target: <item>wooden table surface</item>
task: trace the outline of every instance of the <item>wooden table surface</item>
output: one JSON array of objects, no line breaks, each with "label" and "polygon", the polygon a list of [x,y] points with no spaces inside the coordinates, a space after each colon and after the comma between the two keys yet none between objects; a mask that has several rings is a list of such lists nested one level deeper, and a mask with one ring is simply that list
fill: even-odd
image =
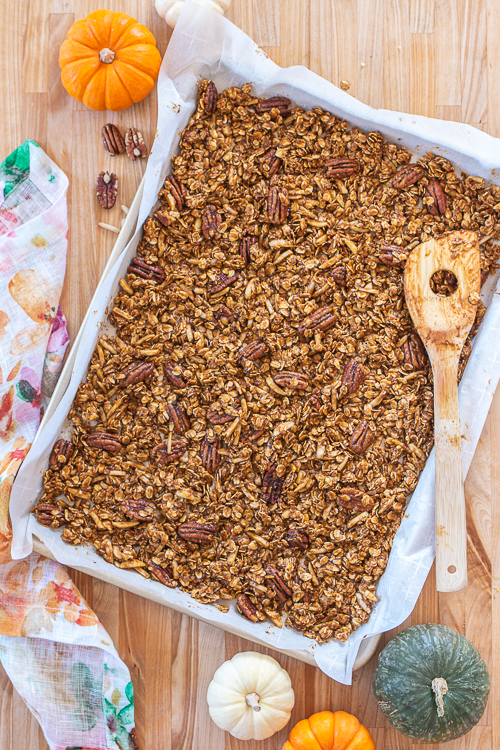
[{"label": "wooden table surface", "polygon": [[[234,0],[228,17],[256,40],[280,66],[305,65],[339,86],[342,80],[350,83],[349,93],[370,105],[469,123],[500,138],[500,0]],[[92,112],[68,97],[60,83],[57,52],[72,22],[101,6],[128,12],[152,29],[163,55],[171,32],[156,13],[152,0],[3,0],[0,27],[0,161],[27,138],[35,139],[70,177],[69,208],[70,235],[67,272],[62,301],[74,339],[116,236],[98,227],[100,219],[119,226],[121,203],[130,204],[146,165],[120,157],[113,161],[103,151],[99,129],[110,120],[123,129],[135,125],[151,145],[156,123],[156,93],[143,102],[117,114]],[[101,619],[131,671],[136,697],[137,736],[141,750],[269,750],[280,747],[287,735],[286,729],[263,743],[236,741],[210,722],[205,694],[216,667],[241,650],[267,651],[243,640],[76,572],[73,579]],[[401,627],[428,622],[441,622],[466,635],[476,645],[489,667],[493,685],[488,706],[480,723],[463,739],[447,744],[447,750],[491,750],[500,748],[500,449],[500,397],[497,393],[467,480],[469,587],[458,593],[437,595],[432,571],[412,615]],[[357,715],[372,733],[378,750],[404,750],[425,747],[405,738],[389,727],[370,690],[376,658],[356,674],[351,688],[337,684],[313,667],[274,653],[291,676],[297,700],[290,725],[316,711],[344,709]],[[0,749],[5,750],[48,750],[40,729],[0,667]],[[98,171],[111,168],[119,175],[120,193],[116,208],[107,212],[100,210],[93,189]],[[383,636],[382,647],[394,633]]]}]

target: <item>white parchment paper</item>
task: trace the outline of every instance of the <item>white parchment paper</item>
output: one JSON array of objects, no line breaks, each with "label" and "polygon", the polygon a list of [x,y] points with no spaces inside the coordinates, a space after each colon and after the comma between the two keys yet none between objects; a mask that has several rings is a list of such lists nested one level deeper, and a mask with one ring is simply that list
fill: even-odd
[{"label": "white parchment paper", "polygon": [[[259,96],[284,95],[302,107],[320,106],[364,129],[378,130],[389,140],[403,144],[417,155],[430,151],[448,157],[457,169],[498,182],[500,178],[500,141],[466,125],[370,108],[303,67],[281,68],[274,64],[254,42],[226,19],[187,0],[164,58],[158,82],[159,109],[157,134],[147,167],[145,187],[136,234],[108,276],[99,295],[91,303],[92,315],[85,331],[67,391],[52,418],[39,433],[17,477],[11,499],[11,513],[14,535],[12,557],[23,557],[32,550],[31,534],[35,532],[61,563],[88,568],[89,572],[104,571],[125,587],[137,585],[139,577],[134,572],[118,569],[106,563],[89,548],[74,548],[62,542],[59,531],[39,526],[29,512],[40,493],[43,475],[53,443],[62,435],[70,434],[66,416],[79,383],[84,377],[109,301],[118,292],[118,283],[134,254],[141,232],[140,227],[157,202],[157,194],[170,170],[171,157],[176,151],[180,133],[194,110],[199,79],[212,78],[219,90],[250,81]],[[199,604],[181,590],[167,588],[152,580],[141,580],[140,586],[157,600],[186,613],[194,614],[213,624],[245,629],[246,633],[280,649],[304,649],[312,652],[319,667],[332,678],[350,685],[353,665],[362,638],[396,627],[410,615],[434,560],[434,458],[431,454],[395,539],[387,568],[378,586],[379,601],[370,619],[344,643],[334,641],[321,646],[289,628],[280,629],[271,624],[245,622],[233,608],[226,615],[212,606]],[[474,348],[460,386],[459,397],[463,434],[463,469],[466,476],[481,433],[500,374],[500,303],[495,279],[490,279],[482,296],[489,308],[475,341]]]}]

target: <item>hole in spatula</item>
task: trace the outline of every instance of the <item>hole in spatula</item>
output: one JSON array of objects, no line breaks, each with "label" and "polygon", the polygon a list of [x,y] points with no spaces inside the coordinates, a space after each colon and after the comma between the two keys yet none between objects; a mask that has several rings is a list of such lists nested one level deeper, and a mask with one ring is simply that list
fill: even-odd
[{"label": "hole in spatula", "polygon": [[447,569],[450,574],[454,574],[456,571],[456,567],[453,565],[452,565],[447,568],[449,569]]},{"label": "hole in spatula", "polygon": [[435,294],[439,296],[450,296],[458,289],[458,281],[454,273],[448,270],[437,270],[432,276],[430,280],[430,287]]}]

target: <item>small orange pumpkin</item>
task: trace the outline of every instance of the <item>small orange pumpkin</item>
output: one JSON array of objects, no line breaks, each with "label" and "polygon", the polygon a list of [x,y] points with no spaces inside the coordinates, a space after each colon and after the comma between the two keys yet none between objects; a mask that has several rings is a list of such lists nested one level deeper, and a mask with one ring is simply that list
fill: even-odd
[{"label": "small orange pumpkin", "polygon": [[290,733],[289,738],[285,743],[282,750],[375,750],[375,744],[368,730],[362,726],[357,718],[343,711],[332,712],[324,711],[312,715],[312,716],[297,723]]},{"label": "small orange pumpkin", "polygon": [[143,99],[150,93],[158,76],[161,63],[161,57],[154,37],[149,30],[128,14],[106,10],[96,10],[72,25],[60,49],[59,61],[63,86],[72,97],[94,110],[122,110]]}]

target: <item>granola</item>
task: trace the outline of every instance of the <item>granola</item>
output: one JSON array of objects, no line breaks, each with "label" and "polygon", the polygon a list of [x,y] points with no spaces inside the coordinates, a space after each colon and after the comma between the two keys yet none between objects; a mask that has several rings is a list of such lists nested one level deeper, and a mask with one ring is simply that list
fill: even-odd
[{"label": "granola", "polygon": [[[249,85],[220,92],[207,80],[200,85],[199,105],[181,136],[180,151],[159,195],[161,208],[144,223],[144,234],[109,315],[117,334],[101,336],[69,414],[73,427],[71,443],[58,443],[45,476],[43,494],[34,512],[41,524],[63,529],[62,538],[71,544],[90,543],[110,563],[184,590],[205,604],[235,599],[241,615],[252,621],[284,622],[317,640],[344,639],[369,618],[394,537],[433,443],[433,394],[430,364],[404,304],[403,271],[408,252],[422,241],[452,229],[472,229],[480,234],[483,280],[496,266],[500,228],[500,188],[456,170],[446,159],[428,153],[412,165],[410,152],[375,132],[364,132],[318,107],[306,112],[281,96],[259,101]],[[445,275],[434,280],[437,293],[452,293],[451,280]],[[470,336],[461,359],[461,371],[470,352]],[[472,336],[485,311],[480,308]]]}]

